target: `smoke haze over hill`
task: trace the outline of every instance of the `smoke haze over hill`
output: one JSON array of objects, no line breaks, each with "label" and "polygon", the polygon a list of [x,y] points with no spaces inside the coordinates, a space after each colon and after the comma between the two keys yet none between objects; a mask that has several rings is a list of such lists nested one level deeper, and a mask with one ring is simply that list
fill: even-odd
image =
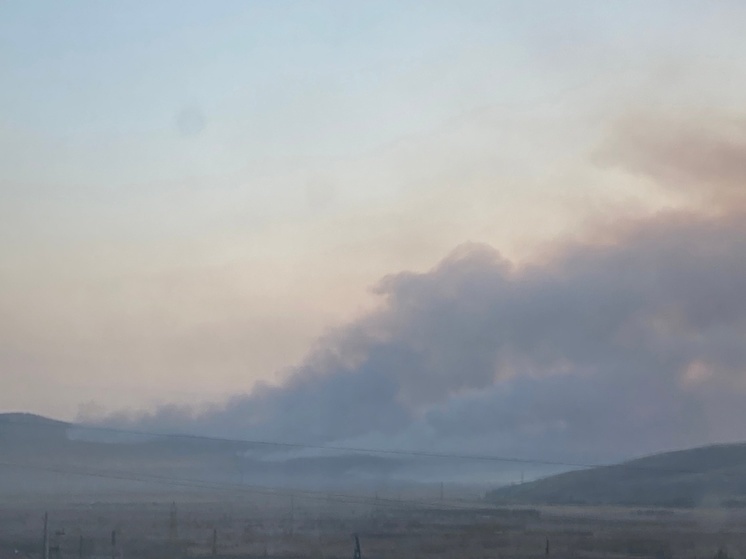
[{"label": "smoke haze over hill", "polygon": [[[116,9],[84,2],[0,3],[0,56],[9,87],[0,89],[0,412],[27,412],[89,426],[67,434],[78,443],[106,443],[110,434],[90,427],[137,431],[117,443],[172,432],[268,443],[246,460],[300,464],[357,464],[365,450],[418,450],[440,455],[439,471],[412,455],[404,466],[412,478],[479,477],[500,461],[446,463],[449,454],[487,455],[568,464],[606,463],[670,449],[746,439],[746,145],[745,5],[734,2],[580,2],[469,0],[465,2],[273,2],[160,0],[158,9],[147,3],[121,3]],[[388,472],[398,454],[380,452],[369,462]],[[528,479],[548,472],[524,471]]]},{"label": "smoke haze over hill", "polygon": [[692,117],[632,116],[619,121],[597,152],[598,163],[649,178],[657,187],[676,191],[691,202],[685,207],[593,227],[587,237],[553,245],[542,259],[518,266],[504,259],[496,248],[481,244],[462,244],[427,273],[393,273],[374,288],[381,301],[379,308],[327,334],[281,385],[258,385],[250,394],[204,409],[167,405],[145,415],[127,413],[89,420],[148,429],[219,434],[247,438],[360,446],[497,452],[562,459],[612,460],[662,449],[744,439],[746,380],[746,227],[744,197],[746,181],[746,127],[742,118],[728,115]]}]

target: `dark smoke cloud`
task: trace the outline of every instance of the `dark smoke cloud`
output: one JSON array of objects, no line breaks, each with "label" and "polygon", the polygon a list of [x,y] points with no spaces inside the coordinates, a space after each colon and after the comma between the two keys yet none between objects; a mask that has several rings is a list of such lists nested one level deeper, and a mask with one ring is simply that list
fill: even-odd
[{"label": "dark smoke cloud", "polygon": [[544,261],[516,268],[489,245],[463,244],[427,273],[401,273],[384,278],[376,288],[383,301],[380,309],[327,336],[283,385],[261,387],[226,404],[199,411],[169,406],[140,417],[113,416],[107,422],[137,423],[140,428],[185,431],[287,441],[506,453],[562,460],[610,460],[664,449],[745,438],[746,430],[746,278],[746,220],[739,209],[746,177],[746,136],[740,121],[722,126],[637,119],[619,127],[603,150],[605,161],[673,187],[678,181],[686,191],[708,196],[712,204],[697,212],[670,212],[621,226],[609,239],[568,244]]}]

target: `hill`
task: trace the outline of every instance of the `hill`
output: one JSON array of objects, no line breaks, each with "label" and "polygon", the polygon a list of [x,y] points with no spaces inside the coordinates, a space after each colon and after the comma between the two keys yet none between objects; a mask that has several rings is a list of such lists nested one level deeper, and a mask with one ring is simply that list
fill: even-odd
[{"label": "hill", "polygon": [[0,413],[0,425],[15,424],[44,425],[51,425],[66,426],[70,424],[64,422],[44,417],[39,415],[23,412],[13,412],[9,413]]},{"label": "hill", "polygon": [[491,502],[501,504],[566,504],[665,507],[721,506],[732,507],[746,507],[746,443],[709,446],[658,454],[610,466],[567,472],[531,482],[498,488],[488,493],[486,497]]},{"label": "hill", "polygon": [[418,464],[400,458],[350,453],[316,453],[304,455],[294,448],[275,447],[266,444],[188,436],[152,435],[67,423],[29,414],[0,414],[0,496],[28,496],[34,494],[86,495],[95,493],[172,492],[177,489],[196,490],[219,488],[234,490],[242,486],[291,487],[314,489],[333,487],[354,487],[373,479],[385,480],[399,472],[405,472]]}]

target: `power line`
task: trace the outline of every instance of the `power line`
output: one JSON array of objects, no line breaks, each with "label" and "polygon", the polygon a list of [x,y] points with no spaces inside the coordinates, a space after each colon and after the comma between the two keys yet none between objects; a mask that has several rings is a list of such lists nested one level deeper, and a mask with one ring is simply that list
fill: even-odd
[{"label": "power line", "polygon": [[143,473],[133,473],[114,471],[95,470],[65,466],[52,466],[4,461],[0,461],[0,467],[33,470],[50,473],[145,483],[152,483],[187,488],[248,493],[272,496],[300,496],[310,499],[333,501],[346,504],[367,505],[374,503],[382,504],[387,507],[410,510],[414,507],[442,509],[463,510],[462,508],[451,504],[414,500],[404,500],[356,495],[346,493],[326,492],[303,489],[285,489],[256,485],[242,485],[225,482],[213,482],[206,480],[165,476]]}]

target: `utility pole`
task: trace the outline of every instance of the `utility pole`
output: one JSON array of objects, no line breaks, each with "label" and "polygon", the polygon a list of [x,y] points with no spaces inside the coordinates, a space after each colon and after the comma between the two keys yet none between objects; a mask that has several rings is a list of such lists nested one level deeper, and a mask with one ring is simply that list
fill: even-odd
[{"label": "utility pole", "polygon": [[48,514],[49,513],[45,512],[43,522],[43,537],[42,548],[43,550],[42,555],[43,559],[49,559],[49,544],[48,521]]},{"label": "utility pole", "polygon": [[293,537],[294,533],[294,494],[291,493],[290,500],[290,525],[289,534],[291,538]]},{"label": "utility pole", "polygon": [[444,499],[444,484],[442,481],[440,484],[440,501],[442,502]]},{"label": "utility pole", "polygon": [[212,556],[216,556],[217,554],[217,528],[213,528],[212,542],[212,546],[211,550],[212,552]]},{"label": "utility pole", "polygon": [[117,534],[116,529],[113,529],[111,535],[111,555],[112,559],[116,559],[117,557]]},{"label": "utility pole", "polygon": [[355,541],[355,545],[353,559],[362,559],[361,552],[360,544],[358,535],[356,534],[354,537]]},{"label": "utility pole", "polygon": [[176,503],[172,502],[169,519],[169,539],[172,544],[176,542],[178,535],[178,525],[177,510]]}]

